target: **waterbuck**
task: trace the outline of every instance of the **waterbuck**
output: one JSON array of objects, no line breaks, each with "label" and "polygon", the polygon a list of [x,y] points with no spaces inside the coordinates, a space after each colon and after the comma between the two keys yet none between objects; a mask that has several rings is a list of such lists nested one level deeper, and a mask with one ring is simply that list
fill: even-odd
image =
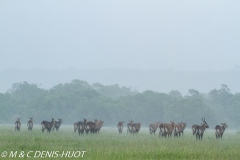
[{"label": "waterbuck", "polygon": [[215,135],[216,135],[216,139],[219,139],[221,136],[221,140],[223,135],[223,134],[226,128],[228,127],[226,123],[221,123],[222,126],[218,125],[216,125],[215,130],[216,130]]},{"label": "waterbuck", "polygon": [[195,123],[192,127],[193,135],[194,136],[196,132],[196,129],[198,125],[196,124]]},{"label": "waterbuck", "polygon": [[122,133],[123,129],[123,123],[125,122],[119,122],[117,126],[119,133],[120,135]]},{"label": "waterbuck", "polygon": [[161,135],[162,136],[165,136],[166,138],[166,132],[164,126],[167,124],[165,123],[160,123],[159,126],[159,139]]},{"label": "waterbuck", "polygon": [[27,124],[28,130],[32,131],[33,125],[33,118],[31,117]]},{"label": "waterbuck", "polygon": [[204,119],[202,118],[203,123],[202,124],[201,126],[197,126],[196,129],[196,139],[202,140],[203,134],[206,128],[210,128],[209,127],[206,121],[205,122],[205,117]]},{"label": "waterbuck", "polygon": [[177,124],[175,124],[174,129],[174,137],[180,137],[180,136],[182,132],[182,136],[184,132],[183,132],[186,126],[186,123],[181,122]]},{"label": "waterbuck", "polygon": [[172,133],[174,129],[175,124],[174,121],[169,121],[172,122],[169,124],[165,124],[163,125],[164,129],[165,134],[164,132],[165,137],[167,134],[169,138],[170,137],[172,136]]},{"label": "waterbuck", "polygon": [[15,123],[15,131],[18,130],[16,131],[20,131],[21,124],[20,119],[22,118],[17,118],[17,121]]},{"label": "waterbuck", "polygon": [[80,137],[80,134],[84,134],[84,131],[87,121],[88,120],[83,118],[83,122],[79,121],[77,125],[78,127],[78,131]]},{"label": "waterbuck", "polygon": [[74,132],[76,132],[79,126],[78,127],[78,122],[75,122],[74,125]]},{"label": "waterbuck", "polygon": [[132,133],[133,130],[132,125],[134,121],[130,121],[127,125],[127,134],[130,133]]},{"label": "waterbuck", "polygon": [[49,133],[50,133],[53,127],[55,122],[54,118],[53,117],[51,122],[46,121],[42,121],[41,126],[42,124],[42,134],[46,128]]},{"label": "waterbuck", "polygon": [[63,123],[62,119],[57,119],[60,121],[55,121],[54,125],[52,129],[54,132],[55,127],[57,131],[58,131],[61,125],[61,123]]},{"label": "waterbuck", "polygon": [[133,123],[132,126],[132,134],[136,134],[137,132],[137,135],[141,127],[141,123]]},{"label": "waterbuck", "polygon": [[160,122],[154,122],[156,123],[151,123],[149,126],[149,128],[150,134],[154,133],[154,136],[157,129],[158,129],[159,125]]},{"label": "waterbuck", "polygon": [[98,135],[101,128],[103,125],[104,121],[100,120],[96,120],[98,121],[94,123],[96,123],[95,129],[95,133],[98,133]]},{"label": "waterbuck", "polygon": [[90,130],[91,135],[92,134],[94,134],[96,125],[96,122],[88,121],[86,124],[85,128],[85,132],[88,134]]}]

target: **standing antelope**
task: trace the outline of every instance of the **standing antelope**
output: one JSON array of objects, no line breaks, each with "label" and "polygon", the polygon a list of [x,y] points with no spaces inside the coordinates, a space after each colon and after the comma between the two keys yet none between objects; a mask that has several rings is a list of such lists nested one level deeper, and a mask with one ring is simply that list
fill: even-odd
[{"label": "standing antelope", "polygon": [[137,135],[141,127],[141,123],[133,123],[132,126],[132,132],[133,134],[137,133]]},{"label": "standing antelope", "polygon": [[166,138],[166,134],[167,134],[164,127],[166,124],[167,123],[160,123],[159,126],[159,139],[161,135],[162,137],[165,136]]},{"label": "standing antelope", "polygon": [[57,119],[60,121],[55,121],[55,122],[52,129],[54,132],[55,127],[57,131],[58,131],[62,122],[63,122],[62,119]]},{"label": "standing antelope", "polygon": [[168,135],[168,137],[171,137],[172,135],[172,133],[174,129],[175,124],[174,121],[169,121],[172,123],[168,124],[166,124],[165,123],[164,128],[165,133],[166,131],[165,136]]},{"label": "standing antelope", "polygon": [[54,118],[53,117],[51,122],[46,121],[42,121],[41,126],[42,124],[42,134],[46,128],[49,133],[50,133],[53,127],[55,122]]},{"label": "standing antelope", "polygon": [[130,121],[127,125],[127,134],[130,133],[132,133],[133,130],[132,125],[134,121]]},{"label": "standing antelope", "polygon": [[195,123],[192,127],[193,135],[193,137],[196,132],[196,129],[198,125],[196,124]]},{"label": "standing antelope", "polygon": [[21,124],[20,119],[22,118],[17,118],[17,121],[15,123],[15,131],[18,130],[16,131],[20,131]]},{"label": "standing antelope", "polygon": [[103,125],[104,121],[100,120],[101,121],[97,121],[99,122],[97,123],[95,128],[95,132],[99,134],[99,132],[101,128]]},{"label": "standing antelope", "polygon": [[31,117],[27,124],[28,130],[31,130],[32,132],[33,124],[33,118]]},{"label": "standing antelope", "polygon": [[204,119],[202,118],[203,123],[202,124],[201,126],[197,126],[196,129],[196,139],[200,139],[199,140],[201,139],[202,141],[203,134],[206,128],[210,128],[209,127],[206,121],[205,122],[205,117]]},{"label": "standing antelope", "polygon": [[216,139],[219,139],[221,136],[221,140],[223,135],[223,134],[226,128],[228,127],[226,123],[221,123],[222,126],[218,125],[216,125],[215,130],[216,130],[215,135],[216,135]]},{"label": "standing antelope", "polygon": [[122,133],[123,129],[123,123],[125,122],[119,122],[117,126],[119,133],[120,135]]},{"label": "standing antelope", "polygon": [[175,124],[174,131],[174,137],[180,137],[180,136],[182,132],[182,136],[184,134],[184,130],[186,126],[186,123],[181,122],[177,124]]},{"label": "standing antelope", "polygon": [[83,118],[83,122],[79,121],[78,124],[78,131],[80,137],[80,134],[84,134],[84,131],[87,121],[88,120]]},{"label": "standing antelope", "polygon": [[149,128],[150,134],[154,133],[154,136],[157,129],[158,129],[159,125],[160,122],[154,122],[156,123],[151,123],[149,126]]}]

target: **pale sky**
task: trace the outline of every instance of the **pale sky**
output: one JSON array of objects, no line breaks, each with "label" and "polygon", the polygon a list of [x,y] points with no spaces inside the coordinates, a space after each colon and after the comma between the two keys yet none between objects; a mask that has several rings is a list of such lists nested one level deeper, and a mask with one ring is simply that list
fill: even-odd
[{"label": "pale sky", "polygon": [[108,68],[151,69],[170,69],[183,71],[208,70],[214,71],[223,70],[240,69],[240,0],[225,1],[217,0],[203,0],[199,1],[187,0],[164,1],[160,0],[116,0],[112,1],[108,0],[93,1],[67,0],[26,0],[22,1],[12,0],[0,0],[0,70],[17,69],[57,69],[59,70],[71,68],[78,69],[104,69]]}]

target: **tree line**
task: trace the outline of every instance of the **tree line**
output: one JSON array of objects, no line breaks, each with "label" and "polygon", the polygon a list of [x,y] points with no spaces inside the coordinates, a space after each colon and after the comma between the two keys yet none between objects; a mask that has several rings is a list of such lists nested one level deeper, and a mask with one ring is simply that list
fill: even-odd
[{"label": "tree line", "polygon": [[103,120],[105,126],[116,126],[119,121],[123,121],[127,122],[131,120],[139,122],[144,126],[156,121],[165,122],[173,121],[178,122],[180,121],[187,122],[187,127],[191,127],[192,124],[198,123],[200,124],[203,116],[208,121],[210,128],[223,122],[227,122],[230,128],[233,127],[239,127],[240,121],[240,93],[232,94],[227,85],[222,84],[219,89],[214,89],[206,93],[201,93],[194,89],[189,89],[187,95],[183,96],[179,91],[173,90],[168,93],[161,93],[148,90],[141,93],[130,88],[117,85],[103,85],[99,83],[95,83],[91,85],[87,82],[75,79],[69,83],[59,84],[50,89],[44,89],[36,84],[30,84],[27,82],[22,82],[13,84],[11,89],[4,93],[0,93],[0,123],[14,123],[18,117],[22,117],[22,123],[26,122],[32,116],[37,124],[44,120],[51,120],[51,118],[61,118],[65,124],[72,124],[85,118],[90,120],[97,119]]}]

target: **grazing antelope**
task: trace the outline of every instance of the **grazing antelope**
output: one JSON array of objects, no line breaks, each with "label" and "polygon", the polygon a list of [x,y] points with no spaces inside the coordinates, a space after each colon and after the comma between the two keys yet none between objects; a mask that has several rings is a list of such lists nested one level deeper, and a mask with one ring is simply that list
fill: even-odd
[{"label": "grazing antelope", "polygon": [[134,121],[130,121],[127,125],[127,134],[130,133],[132,133],[133,130],[132,125]]},{"label": "grazing antelope", "polygon": [[17,118],[17,121],[15,123],[15,131],[18,130],[16,131],[20,131],[21,124],[20,119],[22,118]]},{"label": "grazing antelope", "polygon": [[119,133],[120,135],[122,133],[123,129],[123,123],[125,122],[119,122],[117,126]]},{"label": "grazing antelope", "polygon": [[141,123],[133,123],[132,126],[132,134],[133,134],[137,133],[137,135],[141,127]]},{"label": "grazing antelope", "polygon": [[33,124],[33,118],[31,117],[27,124],[28,130],[31,130],[32,132]]},{"label": "grazing antelope", "polygon": [[54,118],[53,117],[51,122],[46,121],[42,121],[41,126],[42,124],[42,134],[46,128],[49,133],[50,133],[53,127],[55,122]]},{"label": "grazing antelope", "polygon": [[154,136],[157,129],[158,129],[159,125],[160,122],[154,122],[156,123],[151,123],[149,126],[149,128],[150,134],[154,133]]},{"label": "grazing antelope", "polygon": [[221,136],[221,140],[223,135],[223,134],[226,128],[228,127],[226,123],[221,123],[222,126],[218,125],[216,125],[215,130],[216,130],[215,135],[216,135],[216,139],[219,139]]},{"label": "grazing antelope", "polygon": [[205,122],[205,117],[204,119],[202,118],[203,123],[202,124],[201,126],[197,126],[196,129],[196,139],[200,139],[199,140],[201,139],[202,141],[203,134],[206,128],[210,128],[209,127],[206,121]]},{"label": "grazing antelope", "polygon": [[55,127],[57,131],[58,131],[61,125],[61,123],[63,123],[62,119],[57,119],[60,121],[55,121],[54,125],[52,129],[54,132]]},{"label": "grazing antelope", "polygon": [[80,134],[84,134],[84,131],[87,121],[88,120],[83,118],[83,122],[79,121],[78,124],[78,131],[80,137]]}]

